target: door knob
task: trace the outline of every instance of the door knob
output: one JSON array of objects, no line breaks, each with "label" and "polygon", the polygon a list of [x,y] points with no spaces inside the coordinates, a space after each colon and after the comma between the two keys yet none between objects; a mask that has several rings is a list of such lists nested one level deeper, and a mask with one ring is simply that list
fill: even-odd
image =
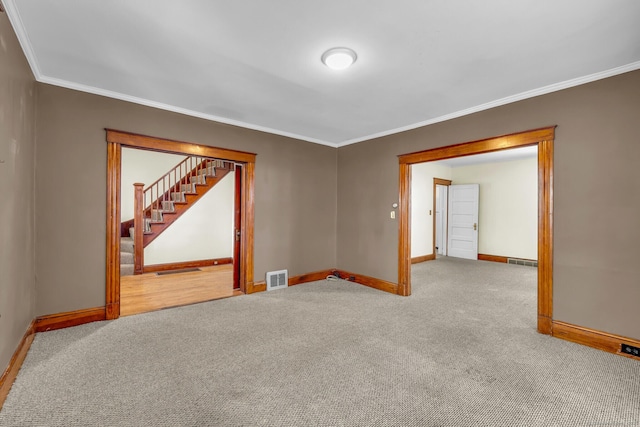
[{"label": "door knob", "polygon": [[474,223],[473,226],[474,231],[477,230],[477,223]]}]

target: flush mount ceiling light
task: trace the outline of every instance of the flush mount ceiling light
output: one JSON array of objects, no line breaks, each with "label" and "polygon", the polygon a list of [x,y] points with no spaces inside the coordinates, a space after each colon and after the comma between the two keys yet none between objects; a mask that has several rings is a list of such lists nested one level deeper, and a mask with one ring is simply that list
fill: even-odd
[{"label": "flush mount ceiling light", "polygon": [[338,47],[327,50],[322,56],[321,59],[324,64],[331,69],[336,70],[342,70],[347,68],[353,64],[357,58],[356,52],[351,49],[342,47]]}]

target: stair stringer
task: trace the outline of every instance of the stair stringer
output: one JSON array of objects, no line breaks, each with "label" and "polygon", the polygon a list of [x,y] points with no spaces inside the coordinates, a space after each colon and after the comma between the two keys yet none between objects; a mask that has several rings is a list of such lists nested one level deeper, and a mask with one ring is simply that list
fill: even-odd
[{"label": "stair stringer", "polygon": [[163,220],[158,222],[152,221],[150,225],[151,232],[146,232],[143,236],[143,249],[152,242],[179,218],[230,172],[230,169],[216,167],[216,176],[211,176],[207,175],[206,180],[206,184],[199,183],[195,185],[195,193],[184,193],[185,202],[174,202],[174,211],[164,211],[162,214]]}]

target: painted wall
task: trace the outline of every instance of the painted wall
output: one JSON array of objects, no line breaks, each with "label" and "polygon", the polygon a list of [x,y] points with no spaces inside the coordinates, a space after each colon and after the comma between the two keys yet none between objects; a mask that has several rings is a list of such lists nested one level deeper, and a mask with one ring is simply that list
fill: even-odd
[{"label": "painted wall", "polygon": [[[554,319],[640,339],[636,302],[640,299],[639,228],[634,226],[640,213],[640,146],[637,142],[636,122],[640,112],[640,71],[633,72],[375,140],[334,149],[42,84],[36,84],[37,139],[35,193],[38,208],[35,212],[35,277],[33,273],[33,198],[34,152],[33,79],[5,16],[0,13],[0,60],[1,156],[3,217],[11,218],[0,228],[3,242],[1,260],[0,362],[6,362],[33,316],[103,306],[105,289],[106,159],[104,127],[258,153],[256,184],[256,280],[261,280],[266,271],[288,268],[292,275],[334,267],[396,282],[398,221],[389,218],[389,206],[398,200],[398,155],[421,150],[557,124],[555,152],[554,201]],[[34,313],[34,283],[38,296]],[[602,220],[606,212],[615,220]]]},{"label": "painted wall", "polygon": [[537,259],[537,197],[538,193],[537,158],[533,158],[503,162],[490,163],[452,168],[452,184],[470,184],[475,183],[480,184],[478,230],[478,251],[482,254],[514,257],[528,259]]},{"label": "painted wall", "polygon": [[13,354],[35,315],[35,304],[36,290],[34,269],[35,257],[34,191],[35,175],[35,129],[36,95],[35,81],[8,19],[5,13],[0,13],[0,283],[0,375],[4,372]]},{"label": "painted wall", "polygon": [[433,223],[435,216],[433,209],[433,186],[434,178],[438,178],[450,180],[452,175],[452,168],[432,162],[414,165],[411,169],[412,178],[411,199],[411,258],[433,254]]},{"label": "painted wall", "polygon": [[123,221],[133,219],[134,215],[134,183],[141,183],[145,184],[145,188],[154,182],[186,158],[187,156],[174,154],[127,148],[123,147],[121,159],[121,217]]},{"label": "painted wall", "polygon": [[36,191],[38,206],[36,225],[39,231],[36,240],[38,285],[37,315],[50,314],[105,305],[106,215],[106,170],[107,148],[104,129],[109,128],[206,145],[257,153],[255,197],[255,281],[263,281],[265,272],[287,268],[291,276],[336,267],[336,221],[337,149],[227,125],[49,85],[38,84],[38,147],[36,159],[39,164]]},{"label": "painted wall", "polygon": [[[210,190],[194,205],[149,245],[144,249],[144,264],[149,265],[189,261],[233,257],[233,232],[234,186],[235,178],[233,173],[229,173]],[[121,216],[123,220],[133,219],[134,183],[144,183],[146,187],[184,160],[186,156],[143,150],[123,148],[122,153],[121,194]]]},{"label": "painted wall", "polygon": [[438,147],[548,126],[556,125],[554,184],[554,319],[636,339],[640,338],[640,323],[637,319],[637,303],[640,299],[640,228],[635,226],[640,215],[640,147],[636,122],[640,116],[640,70],[572,88],[398,134],[340,148],[338,152],[338,268],[397,283],[398,222],[389,218],[389,206],[398,200],[398,155]]}]

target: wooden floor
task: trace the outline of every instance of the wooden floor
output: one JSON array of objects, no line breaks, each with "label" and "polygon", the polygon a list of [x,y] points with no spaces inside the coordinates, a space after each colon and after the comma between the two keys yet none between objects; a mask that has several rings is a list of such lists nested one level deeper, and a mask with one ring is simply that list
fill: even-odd
[{"label": "wooden floor", "polygon": [[120,284],[120,315],[125,316],[153,311],[165,308],[190,304],[239,295],[243,293],[233,289],[233,264],[226,264],[221,266],[202,267],[196,272],[188,272],[160,275],[153,273],[121,277]]}]

